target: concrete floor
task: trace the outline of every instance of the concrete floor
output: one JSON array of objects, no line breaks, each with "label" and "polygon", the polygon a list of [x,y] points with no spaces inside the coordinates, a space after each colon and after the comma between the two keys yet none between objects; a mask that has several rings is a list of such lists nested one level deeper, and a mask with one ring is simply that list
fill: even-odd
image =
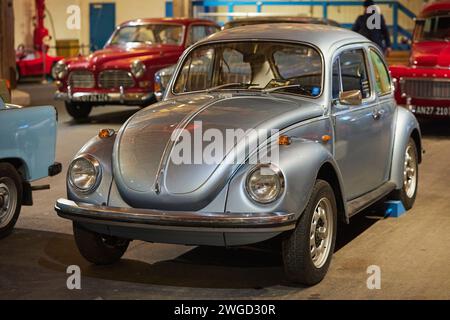
[{"label": "concrete floor", "polygon": [[[77,251],[72,234],[71,223],[56,216],[53,207],[55,199],[65,196],[65,173],[41,182],[51,184],[52,190],[35,193],[35,206],[24,207],[15,232],[0,242],[0,299],[182,299],[186,298],[195,299],[450,299],[450,177],[449,161],[450,153],[450,122],[428,123],[423,124],[425,156],[420,169],[420,188],[415,207],[401,218],[384,219],[379,211],[369,210],[353,218],[350,225],[340,231],[336,250],[328,275],[320,284],[310,288],[291,286],[284,277],[279,254],[249,248],[232,250],[143,243],[138,241],[132,243],[123,260],[114,266],[101,267],[89,265]],[[57,147],[57,158],[66,169],[75,152],[102,127],[118,128],[136,109],[113,107],[95,109],[88,123],[80,124],[73,123],[60,103],[52,100],[53,87],[27,84],[19,88],[31,93],[32,105],[55,104],[59,112],[59,133]],[[82,271],[81,290],[68,290],[66,286],[68,265],[79,265]],[[366,284],[368,275],[366,271],[369,265],[378,265],[381,269],[381,290],[368,290]]]}]

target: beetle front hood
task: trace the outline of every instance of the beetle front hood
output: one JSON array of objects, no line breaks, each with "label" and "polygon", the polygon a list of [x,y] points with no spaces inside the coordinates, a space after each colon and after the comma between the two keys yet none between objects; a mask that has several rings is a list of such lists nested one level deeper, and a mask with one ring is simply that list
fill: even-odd
[{"label": "beetle front hood", "polygon": [[[235,165],[222,163],[218,161],[211,165],[202,162],[175,164],[171,159],[181,140],[171,139],[175,129],[186,130],[194,136],[195,128],[201,127],[203,134],[211,128],[225,137],[227,129],[242,130],[255,129],[262,131],[279,130],[297,122],[323,115],[323,108],[310,100],[303,100],[283,95],[273,95],[257,93],[222,94],[208,94],[188,95],[156,104],[137,113],[127,121],[118,134],[115,144],[113,159],[114,175],[117,186],[124,200],[134,207],[143,208],[166,209],[182,208],[186,210],[199,210],[207,205],[220,191],[225,185],[233,172]],[[192,153],[197,152],[192,138]],[[223,153],[226,154],[236,146],[232,145]],[[200,154],[207,144],[203,142],[200,148]]]}]

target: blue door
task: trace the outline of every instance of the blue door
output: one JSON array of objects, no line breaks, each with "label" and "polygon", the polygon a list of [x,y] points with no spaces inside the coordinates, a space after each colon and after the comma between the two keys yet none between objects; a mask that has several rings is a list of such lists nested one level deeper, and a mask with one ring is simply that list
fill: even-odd
[{"label": "blue door", "polygon": [[103,48],[103,47],[111,35],[115,28],[116,24],[115,3],[90,3],[90,42],[91,50],[94,51]]}]

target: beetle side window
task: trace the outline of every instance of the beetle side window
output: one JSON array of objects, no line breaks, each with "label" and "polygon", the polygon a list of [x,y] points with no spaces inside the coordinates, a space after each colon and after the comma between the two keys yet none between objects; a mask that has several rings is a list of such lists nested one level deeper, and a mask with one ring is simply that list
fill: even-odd
[{"label": "beetle side window", "polygon": [[372,49],[370,49],[370,58],[372,62],[374,69],[375,82],[376,88],[376,92],[381,95],[391,93],[391,83],[389,73],[381,57]]},{"label": "beetle side window", "polygon": [[363,99],[370,97],[370,84],[369,84],[367,67],[365,61],[364,51],[361,49],[352,50],[346,51],[340,55],[340,64],[342,83],[342,88],[343,92],[355,90],[360,90],[362,95]]},{"label": "beetle side window", "polygon": [[334,100],[339,98],[339,94],[341,90],[341,87],[340,70],[339,66],[340,62],[338,57],[334,62],[333,64],[332,75],[332,99]]}]

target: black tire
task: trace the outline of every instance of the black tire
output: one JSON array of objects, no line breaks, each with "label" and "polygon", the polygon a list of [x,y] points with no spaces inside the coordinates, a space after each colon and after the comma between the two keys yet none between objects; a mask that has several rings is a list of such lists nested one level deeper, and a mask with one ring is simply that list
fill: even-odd
[{"label": "black tire", "polygon": [[[335,196],[332,188],[325,180],[316,180],[312,193],[308,203],[297,224],[296,229],[283,240],[282,247],[282,252],[285,274],[290,281],[300,284],[310,286],[319,283],[325,276],[328,270],[334,250],[336,240],[337,222],[337,208]],[[324,206],[325,202],[330,211],[328,220],[332,221],[332,227],[327,229],[332,231],[332,234],[327,236],[328,241],[320,240],[319,243],[328,243],[327,248],[316,266],[311,255],[310,236],[312,228],[313,218],[316,208],[320,204]],[[317,242],[317,228],[315,228],[314,237],[315,244]]]},{"label": "black tire", "polygon": [[98,265],[108,265],[119,261],[127,249],[129,244],[129,240],[99,234],[95,232],[88,230],[74,221],[73,226],[74,235],[77,246],[82,256],[91,263]]},{"label": "black tire", "polygon": [[10,163],[0,163],[0,239],[9,235],[12,231],[20,214],[22,202],[23,189],[21,177],[15,168]]},{"label": "black tire", "polygon": [[20,82],[21,78],[20,70],[18,66],[16,66],[16,72],[15,76],[16,84],[18,84]]},{"label": "black tire", "polygon": [[394,190],[391,196],[391,199],[396,200],[400,200],[405,208],[407,210],[411,209],[414,205],[417,193],[419,181],[418,158],[418,152],[416,144],[414,140],[410,138],[407,146],[405,152],[405,167],[406,165],[406,153],[408,149],[412,151],[411,155],[414,159],[414,163],[413,165],[415,172],[415,185],[414,183],[415,188],[413,193],[408,192],[407,185],[404,180],[404,183],[401,190]]},{"label": "black tire", "polygon": [[80,120],[87,119],[92,109],[92,105],[84,104],[77,104],[69,102],[65,102],[66,109],[67,111],[70,116],[76,120]]}]

